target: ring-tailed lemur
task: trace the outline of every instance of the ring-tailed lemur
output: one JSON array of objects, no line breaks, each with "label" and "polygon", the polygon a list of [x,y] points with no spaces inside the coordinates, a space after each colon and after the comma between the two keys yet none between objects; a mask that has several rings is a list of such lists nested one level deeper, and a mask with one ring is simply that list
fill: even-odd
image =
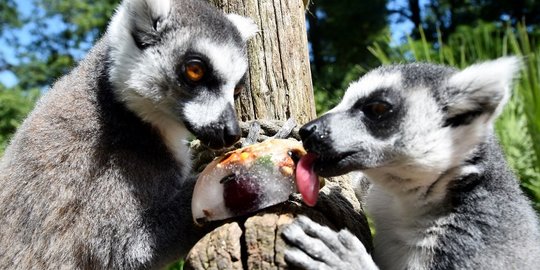
[{"label": "ring-tailed lemur", "polygon": [[0,165],[0,269],[134,269],[158,267],[180,257],[205,233],[194,227],[190,208],[193,183],[190,176],[190,155],[185,142],[190,131],[210,147],[218,148],[234,143],[240,135],[233,102],[244,82],[248,65],[245,42],[258,30],[250,19],[235,15],[225,15],[202,0],[124,0],[118,8],[105,34],[73,71],[59,80],[43,97],[15,135],[5,153]]},{"label": "ring-tailed lemur", "polygon": [[540,265],[540,240],[539,221],[528,199],[522,194],[518,181],[507,165],[493,132],[493,122],[507,100],[511,84],[519,69],[520,61],[516,58],[508,57],[471,66],[461,71],[447,67],[428,64],[414,64],[385,66],[370,72],[349,87],[340,104],[323,116],[303,126],[300,132],[304,145],[309,152],[319,156],[314,163],[314,171],[321,176],[335,176],[360,169],[372,184],[367,203],[368,211],[374,220],[375,230],[373,260],[360,242],[347,231],[335,232],[302,217],[285,230],[284,235],[295,248],[286,253],[286,259],[291,263],[307,269],[384,269],[537,269]]}]

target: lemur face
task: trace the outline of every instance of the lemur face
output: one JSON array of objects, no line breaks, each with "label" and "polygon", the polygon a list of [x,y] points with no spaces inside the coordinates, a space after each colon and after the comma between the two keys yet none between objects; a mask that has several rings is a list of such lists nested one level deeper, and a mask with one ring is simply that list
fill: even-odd
[{"label": "lemur face", "polygon": [[[203,1],[188,0],[178,1],[166,1],[130,0],[118,11],[125,13],[116,16],[111,25],[112,32],[109,36],[112,40],[111,56],[113,60],[110,73],[111,81],[116,88],[117,95],[133,111],[145,120],[165,130],[170,123],[169,119],[186,128],[205,144],[213,148],[219,148],[230,145],[237,141],[241,135],[234,108],[234,96],[239,94],[244,86],[248,64],[246,52],[246,40],[255,33],[256,27],[249,19],[235,15],[226,16]],[[167,124],[161,123],[167,120]]]},{"label": "lemur face", "polygon": [[381,173],[407,177],[422,173],[439,174],[465,160],[477,144],[481,142],[490,129],[493,118],[507,98],[509,86],[519,66],[519,61],[515,58],[503,58],[499,60],[472,66],[462,71],[446,67],[427,64],[413,64],[382,67],[367,74],[348,88],[340,104],[321,117],[303,126],[300,131],[305,148],[319,157],[314,164],[315,172],[322,176],[332,176],[344,174],[356,170],[362,170],[367,173]]}]

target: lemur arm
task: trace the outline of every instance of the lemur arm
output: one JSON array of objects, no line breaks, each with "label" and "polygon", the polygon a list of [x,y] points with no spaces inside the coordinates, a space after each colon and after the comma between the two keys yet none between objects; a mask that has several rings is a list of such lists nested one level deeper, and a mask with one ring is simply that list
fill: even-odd
[{"label": "lemur arm", "polygon": [[283,231],[283,235],[291,247],[285,254],[285,260],[290,264],[303,269],[328,269],[353,270],[357,269],[374,270],[379,269],[374,262],[372,258],[358,238],[345,229],[338,232],[332,230],[325,226],[321,226],[305,216],[300,216]]}]

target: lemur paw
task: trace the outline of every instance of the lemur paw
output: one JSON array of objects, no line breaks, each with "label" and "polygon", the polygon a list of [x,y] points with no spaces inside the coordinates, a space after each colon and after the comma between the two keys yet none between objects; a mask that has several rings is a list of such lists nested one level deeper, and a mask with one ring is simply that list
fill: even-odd
[{"label": "lemur paw", "polygon": [[295,221],[284,229],[283,236],[292,248],[285,251],[285,259],[288,264],[305,269],[340,269],[344,270],[355,269],[364,269],[373,270],[378,268],[375,264],[363,245],[358,238],[345,229],[338,232],[332,230],[325,226],[321,226],[305,216],[299,216]]}]

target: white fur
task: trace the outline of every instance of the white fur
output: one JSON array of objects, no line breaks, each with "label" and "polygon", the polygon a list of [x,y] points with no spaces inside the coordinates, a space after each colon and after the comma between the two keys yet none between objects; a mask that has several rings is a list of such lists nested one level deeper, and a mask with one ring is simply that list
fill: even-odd
[{"label": "white fur", "polygon": [[[471,155],[475,147],[486,135],[497,112],[487,112],[479,116],[468,124],[455,127],[440,127],[444,120],[444,113],[427,88],[409,89],[404,94],[407,113],[403,121],[403,126],[409,127],[384,142],[365,134],[357,134],[349,141],[334,141],[334,147],[341,149],[354,148],[354,141],[361,141],[364,146],[377,152],[379,148],[399,140],[405,148],[401,151],[403,155],[396,157],[394,161],[388,164],[363,171],[364,175],[373,183],[367,198],[368,212],[372,215],[376,224],[375,251],[375,259],[382,269],[401,269],[405,266],[420,269],[430,263],[433,248],[437,245],[437,239],[427,232],[441,229],[436,224],[446,222],[440,219],[434,223],[433,217],[428,214],[442,202],[446,195],[448,183],[460,175],[478,172],[478,168],[471,166],[461,166],[461,162]],[[488,100],[498,112],[509,96],[509,88],[514,75],[519,67],[519,61],[515,58],[503,58],[498,60],[472,66],[452,76],[447,82],[448,88],[458,92],[451,96],[455,98],[448,103],[449,113],[454,115],[476,109],[478,103]],[[329,112],[345,111],[352,107],[358,99],[365,97],[375,90],[383,88],[402,89],[401,73],[383,74],[372,72],[350,85],[340,104]],[[341,122],[335,124],[342,127],[348,124]],[[331,130],[339,130],[336,126]]]},{"label": "white fur", "polygon": [[[383,88],[401,89],[401,75],[399,71],[391,74],[381,74],[376,72],[372,72],[367,74],[357,81],[352,83],[347,90],[341,102],[335,107],[326,113],[337,113],[345,111],[354,106],[357,100],[368,95],[374,91]],[[399,137],[393,136],[387,139],[383,140],[374,137],[367,133],[355,134],[352,136],[344,136],[340,132],[349,133],[349,130],[343,130],[343,126],[354,126],[360,124],[356,119],[350,118],[342,119],[338,122],[328,123],[335,132],[330,135],[336,137],[332,139],[335,149],[340,149],[349,150],[354,148],[360,141],[362,148],[372,149],[375,152],[382,152],[384,148],[391,147]],[[347,124],[346,121],[352,121]]]},{"label": "white fur", "polygon": [[[171,102],[172,97],[167,97],[161,90],[154,87],[148,87],[147,83],[157,76],[163,76],[163,74],[159,74],[163,65],[172,64],[158,61],[158,59],[142,53],[135,45],[130,36],[126,36],[127,30],[122,31],[115,27],[111,27],[111,42],[118,44],[111,49],[111,56],[113,63],[110,73],[111,82],[113,83],[116,95],[120,100],[124,102],[129,109],[134,112],[145,121],[157,127],[160,131],[167,146],[178,160],[183,164],[185,173],[189,172],[190,168],[191,160],[189,153],[189,149],[186,145],[189,133],[183,124],[173,112],[163,110],[166,106],[157,106],[157,104]],[[119,16],[125,16],[121,9],[113,21],[113,25]]]},{"label": "white fur", "polygon": [[208,56],[211,62],[210,64],[219,76],[227,79],[224,85],[220,86],[220,89],[212,89],[221,93],[215,95],[210,93],[197,99],[187,103],[184,109],[184,114],[189,122],[203,126],[210,124],[218,119],[228,105],[234,107],[234,89],[246,72],[248,65],[243,54],[232,46],[226,46],[218,45],[210,40],[201,40],[193,47],[201,53]]},{"label": "white fur", "polygon": [[[151,83],[165,78],[168,67],[174,66],[173,59],[156,57],[154,52],[150,50],[141,52],[137,47],[130,34],[133,23],[138,23],[142,26],[152,27],[152,18],[166,17],[170,9],[170,1],[134,0],[125,2],[120,7],[112,20],[108,37],[112,45],[111,56],[113,64],[110,71],[110,79],[114,86],[116,95],[132,111],[136,113],[145,121],[150,123],[160,130],[165,143],[174,155],[184,166],[186,173],[190,168],[190,156],[186,141],[189,133],[177,114],[175,100],[171,93]],[[228,104],[234,107],[234,89],[239,80],[244,76],[247,66],[244,54],[235,47],[218,45],[211,40],[198,40],[193,48],[210,59],[213,70],[228,81],[219,89],[210,89],[218,92],[215,97],[209,95],[202,100],[193,101],[187,104],[183,111],[190,122],[202,125],[208,124],[218,119],[221,114]],[[176,36],[171,47],[181,47],[187,42],[188,36]],[[232,16],[239,23],[246,27],[249,19]],[[133,14],[140,17],[129,18]],[[245,30],[242,34],[249,35]]]},{"label": "white fur", "polygon": [[[365,174],[393,193],[408,197],[412,191],[422,193],[422,187],[427,188],[457,166],[470,155],[476,145],[483,140],[491,127],[491,122],[497,113],[487,112],[479,116],[470,123],[456,127],[440,127],[444,117],[440,107],[434,100],[428,89],[407,89],[406,100],[407,114],[403,121],[403,126],[412,127],[399,134],[401,142],[406,148],[402,152],[407,153],[392,164],[387,164],[383,167],[366,170]],[[447,83],[449,88],[459,92],[456,99],[448,104],[450,113],[461,113],[475,108],[471,102],[479,99],[483,101],[488,100],[499,110],[508,98],[510,85],[520,63],[517,58],[508,57],[485,63],[474,65],[452,76]],[[399,73],[387,74],[369,73],[357,82],[352,84],[346,92],[343,101],[331,111],[337,111],[349,109],[357,100],[370,94],[373,90],[386,87],[394,89],[401,89],[401,79]],[[366,138],[361,140],[363,144],[373,147],[380,143],[374,138]],[[431,198],[420,198],[431,203],[444,195],[430,192]],[[350,142],[336,142],[337,147],[343,143],[342,149]],[[410,199],[415,200],[420,199],[414,194]],[[439,190],[444,193],[444,189]]]},{"label": "white fur", "polygon": [[[162,110],[167,107],[156,105],[171,102],[171,97],[165,96],[164,92],[155,87],[149,87],[148,83],[155,78],[165,76],[162,72],[165,66],[172,66],[173,63],[161,61],[157,58],[142,52],[138,49],[130,34],[133,20],[128,17],[134,12],[141,17],[135,19],[142,20],[147,20],[146,25],[152,26],[151,17],[166,17],[170,9],[170,0],[134,0],[132,1],[124,1],[117,11],[110,24],[108,38],[113,45],[110,52],[112,63],[110,73],[110,80],[114,87],[116,96],[132,111],[136,113],[145,121],[153,125],[160,130],[165,143],[179,162],[183,164],[185,176],[191,170],[191,159],[187,145],[187,138],[189,133],[180,120],[179,122],[173,112]],[[186,41],[181,37],[175,40],[179,45]]]},{"label": "white fur", "polygon": [[328,113],[341,111],[346,110],[354,105],[354,104],[359,98],[364,97],[368,95],[372,92],[379,89],[393,87],[398,90],[401,85],[402,78],[401,73],[397,72],[390,74],[382,74],[374,72],[371,72],[362,77],[361,79],[355,82],[351,83],[344,95],[342,101],[335,107],[328,112]]},{"label": "white fur", "polygon": [[[394,162],[383,167],[368,170],[364,173],[373,179],[377,179],[378,183],[394,193],[406,196],[419,187],[428,187],[450,168],[457,165],[458,161],[463,158],[462,153],[455,153],[453,137],[449,128],[441,129],[442,113],[439,107],[429,94],[428,89],[421,88],[406,92],[408,95],[405,101],[407,113],[403,121],[403,126],[413,127],[399,134],[400,140],[405,148],[401,151],[403,155],[397,158]],[[413,196],[413,200],[418,199]]]},{"label": "white fur", "polygon": [[438,244],[437,239],[432,232],[436,232],[440,235],[445,235],[441,231],[445,224],[453,218],[453,216],[436,217],[426,214],[436,207],[446,194],[447,183],[461,175],[480,172],[478,167],[469,165],[451,171],[441,179],[433,189],[431,197],[425,197],[425,189],[419,189],[406,195],[397,196],[392,192],[388,192],[386,188],[378,185],[378,181],[372,181],[375,183],[368,194],[367,201],[368,211],[375,221],[376,233],[374,240],[375,254],[374,258],[381,269],[403,269],[403,265],[408,265],[410,269],[424,269],[423,266],[428,265],[433,258],[431,257],[432,251]]},{"label": "white fur", "polygon": [[[375,250],[375,260],[382,269],[401,269],[405,266],[414,269],[422,269],[433,259],[430,255],[438,240],[428,232],[441,229],[442,225],[453,216],[435,217],[429,214],[445,199],[448,183],[462,175],[481,172],[476,166],[462,166],[462,162],[470,156],[478,143],[482,141],[492,126],[492,122],[508,98],[510,85],[519,67],[519,60],[515,58],[503,58],[497,60],[472,66],[452,76],[447,83],[448,87],[460,92],[448,104],[448,112],[454,115],[476,109],[479,100],[492,102],[495,111],[482,114],[468,124],[455,127],[441,127],[443,113],[427,89],[408,89],[406,102],[408,111],[403,125],[408,127],[402,134],[407,156],[397,162],[397,166],[388,166],[366,170],[364,173],[373,184],[368,195],[368,211],[374,219],[377,233],[374,240]],[[353,103],[359,96],[354,95],[355,100],[348,102]]]},{"label": "white fur", "polygon": [[148,2],[149,6],[153,13],[154,17],[165,17],[170,12],[171,6],[171,0],[145,0]]},{"label": "white fur", "polygon": [[519,58],[515,57],[505,57],[495,60],[473,65],[456,74],[450,78],[448,84],[461,92],[451,103],[451,114],[457,114],[474,108],[474,102],[478,100],[489,100],[493,102],[497,102],[497,109],[493,115],[487,120],[493,120],[503,108],[507,101],[510,95],[510,86],[514,78],[517,74],[522,64]]},{"label": "white fur", "polygon": [[191,168],[191,158],[190,149],[188,146],[188,138],[190,134],[183,124],[170,118],[162,117],[153,122],[160,131],[166,145],[171,151],[177,160],[183,165],[182,170],[183,175],[189,175]]},{"label": "white fur", "polygon": [[214,69],[222,78],[226,78],[228,80],[221,90],[224,96],[228,97],[231,104],[234,104],[234,89],[236,85],[243,77],[248,67],[245,55],[236,48],[231,45],[229,46],[217,45],[211,40],[200,40],[194,47],[201,53],[208,56],[211,62],[211,65]]},{"label": "white fur", "polygon": [[125,67],[133,67],[141,54],[140,50],[137,48],[130,35],[130,30],[131,28],[128,9],[125,4],[120,6],[110,23],[108,37],[111,43],[117,45],[112,47],[110,53],[112,63],[110,73],[110,79],[116,88],[125,88],[125,84],[131,75],[131,69]]},{"label": "white fur", "polygon": [[111,81],[116,86],[121,89],[125,88],[124,82],[127,82],[133,70],[129,67],[134,67],[140,60],[141,52],[137,47],[131,36],[131,32],[133,25],[137,20],[142,25],[147,25],[148,29],[152,27],[152,17],[166,17],[170,11],[170,0],[132,0],[122,2],[122,3],[111,20],[108,30],[109,30],[107,38],[109,39],[111,44],[115,44],[111,49],[111,59],[113,63],[110,73]]},{"label": "white fur", "polygon": [[[515,237],[521,237],[520,241],[527,242],[522,236],[491,235],[483,230],[500,221],[504,226],[492,229],[495,235],[499,228],[507,233],[513,232],[506,225],[518,225],[509,218],[512,207],[492,207],[486,197],[499,198],[504,203],[515,203],[515,210],[523,211],[526,204],[518,195],[512,197],[505,192],[518,190],[515,179],[502,172],[499,176],[513,182],[513,188],[501,185],[501,195],[481,183],[478,188],[461,198],[449,196],[449,186],[477,173],[479,181],[497,181],[502,184],[492,173],[483,177],[485,170],[504,165],[502,161],[470,162],[473,155],[491,153],[488,145],[488,151],[475,153],[482,142],[493,143],[485,138],[492,133],[493,121],[508,99],[511,83],[519,68],[520,62],[518,58],[504,58],[472,66],[447,77],[442,76],[451,70],[427,65],[403,84],[399,72],[381,74],[376,70],[368,74],[350,86],[340,104],[330,112],[337,113],[324,119],[317,128],[317,140],[323,140],[328,134],[332,135],[331,148],[339,153],[353,152],[359,147],[362,152],[356,165],[365,168],[362,173],[372,183],[367,196],[367,210],[375,224],[375,231],[373,259],[381,269],[427,269],[431,266],[448,267],[499,269],[513,268],[525,261],[519,268],[538,266],[530,263],[530,252],[536,248],[537,220],[525,218],[531,238],[530,243],[513,243]],[[355,118],[357,108],[348,111],[356,102],[380,88],[387,88],[391,91],[402,91],[400,112],[404,116],[392,136],[380,139],[363,129],[364,120]],[[473,219],[475,214],[483,215],[486,226],[479,226]],[[329,238],[326,234],[310,244],[316,247]],[[460,247],[473,250],[468,258],[459,252]],[[411,68],[413,73],[419,65],[405,65],[397,68]],[[448,245],[448,255],[438,252]],[[365,252],[354,255],[369,260]],[[314,260],[309,266],[317,267],[321,261]],[[528,247],[526,251],[518,251],[521,244]],[[441,77],[434,78],[434,73],[442,70]],[[428,74],[426,80],[419,78],[423,74]],[[355,262],[348,258],[340,258],[347,262]],[[357,264],[346,269],[358,269]],[[347,127],[354,127],[354,135]],[[469,234],[479,241],[467,238]],[[296,256],[301,262],[308,261]],[[501,246],[502,240],[509,242]],[[427,87],[441,87],[433,90]],[[456,232],[460,228],[464,233]]]},{"label": "white fur", "polygon": [[423,219],[416,219],[417,215],[410,216],[409,205],[403,205],[399,197],[385,191],[381,187],[374,185],[371,189],[368,195],[368,210],[372,215],[375,222],[376,232],[374,240],[374,260],[381,269],[403,269],[404,265],[415,266],[410,269],[417,269],[431,259],[424,250],[428,251],[434,247],[436,239],[423,237],[421,232],[427,229]]},{"label": "white fur", "polygon": [[219,119],[221,115],[227,107],[228,103],[229,104],[234,107],[234,104],[222,97],[208,95],[186,103],[184,109],[183,109],[186,120],[195,125],[202,126],[200,127],[206,126],[214,122]]},{"label": "white fur", "polygon": [[241,36],[244,41],[248,40],[254,36],[259,32],[259,28],[251,18],[249,18],[235,14],[231,13],[232,14],[227,14],[227,18],[234,24],[240,33]]}]

